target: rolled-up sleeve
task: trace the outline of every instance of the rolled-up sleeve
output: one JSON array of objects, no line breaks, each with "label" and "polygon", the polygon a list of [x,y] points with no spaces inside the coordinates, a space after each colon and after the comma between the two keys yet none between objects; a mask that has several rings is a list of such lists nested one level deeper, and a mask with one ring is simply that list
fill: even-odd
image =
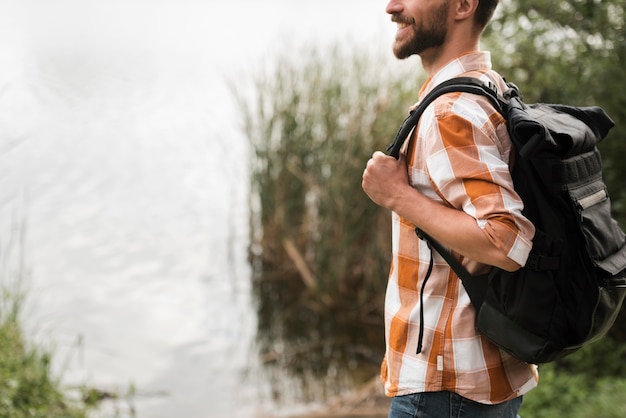
[{"label": "rolled-up sleeve", "polygon": [[504,120],[494,109],[490,112],[490,106],[477,104],[475,96],[467,98],[462,95],[447,106],[437,106],[435,110],[434,121],[428,128],[427,155],[425,159],[429,181],[440,198],[451,206],[464,211],[476,219],[477,224],[493,244],[517,264],[524,265],[531,249],[535,226],[522,215],[523,203],[514,189],[509,167],[509,161],[511,146]]}]

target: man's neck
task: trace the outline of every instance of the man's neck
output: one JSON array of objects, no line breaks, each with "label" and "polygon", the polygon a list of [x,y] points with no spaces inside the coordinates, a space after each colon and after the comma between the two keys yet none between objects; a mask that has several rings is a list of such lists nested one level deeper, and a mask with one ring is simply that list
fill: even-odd
[{"label": "man's neck", "polygon": [[432,48],[421,53],[420,56],[423,68],[430,77],[447,64],[461,56],[480,50],[480,36],[476,35],[472,36],[468,35],[468,29],[449,32],[448,37],[442,46],[436,48]]}]

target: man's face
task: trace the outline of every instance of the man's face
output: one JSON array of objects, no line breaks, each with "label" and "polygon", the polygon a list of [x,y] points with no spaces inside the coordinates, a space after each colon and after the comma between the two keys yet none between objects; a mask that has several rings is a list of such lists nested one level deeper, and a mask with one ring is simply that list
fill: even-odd
[{"label": "man's face", "polygon": [[447,21],[449,0],[445,0],[439,5],[423,7],[424,3],[431,4],[434,2],[415,0],[417,1],[409,1],[402,12],[389,12],[392,16],[392,21],[398,23],[398,29],[393,47],[393,52],[398,59],[405,59],[412,55],[418,55],[431,48],[441,46],[445,41],[447,30]]}]

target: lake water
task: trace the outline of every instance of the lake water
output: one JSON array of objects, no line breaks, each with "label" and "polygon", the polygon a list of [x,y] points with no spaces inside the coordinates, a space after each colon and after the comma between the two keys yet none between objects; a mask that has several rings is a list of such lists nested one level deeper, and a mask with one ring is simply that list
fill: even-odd
[{"label": "lake water", "polygon": [[253,75],[261,60],[291,43],[349,38],[366,40],[365,45],[392,40],[392,27],[384,13],[385,2],[372,0],[298,2],[283,0],[220,2],[212,0],[0,0],[0,242],[6,249],[16,225],[23,228],[22,254],[27,270],[23,283],[27,297],[22,314],[30,337],[55,351],[54,369],[68,386],[85,384],[126,393],[132,385],[137,391],[131,402],[112,404],[120,416],[129,416],[131,406],[139,418],[198,418],[275,416],[307,406],[295,396],[278,405],[255,345],[257,322],[247,260],[248,226],[247,146],[226,81]]}]

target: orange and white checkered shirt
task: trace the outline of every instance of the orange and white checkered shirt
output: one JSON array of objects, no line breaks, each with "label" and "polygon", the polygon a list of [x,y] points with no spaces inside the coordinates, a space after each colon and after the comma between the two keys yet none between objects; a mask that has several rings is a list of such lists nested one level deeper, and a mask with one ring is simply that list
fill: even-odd
[{"label": "orange and white checkered shirt", "polygon": [[[396,396],[422,392],[451,391],[480,403],[495,404],[520,396],[536,386],[538,379],[537,368],[513,358],[488,341],[475,329],[475,311],[460,280],[440,255],[434,252],[434,267],[424,290],[424,334],[422,351],[416,355],[420,325],[420,291],[432,254],[426,243],[416,236],[413,224],[394,213],[392,217],[392,239],[393,257],[385,303],[386,354],[382,366],[382,377],[387,395]],[[424,195],[466,212],[473,217],[489,239],[511,259],[523,266],[531,249],[534,226],[521,215],[522,202],[514,190],[509,170],[509,158],[512,147],[503,118],[484,97],[465,93],[450,93],[438,98],[423,114],[409,148],[405,150],[411,184]],[[420,92],[421,98],[439,83],[456,76],[471,76],[490,81],[504,91],[505,83],[492,69],[489,52],[477,52],[460,57],[438,72],[425,83]],[[457,255],[471,273],[482,273],[490,268]]]}]

